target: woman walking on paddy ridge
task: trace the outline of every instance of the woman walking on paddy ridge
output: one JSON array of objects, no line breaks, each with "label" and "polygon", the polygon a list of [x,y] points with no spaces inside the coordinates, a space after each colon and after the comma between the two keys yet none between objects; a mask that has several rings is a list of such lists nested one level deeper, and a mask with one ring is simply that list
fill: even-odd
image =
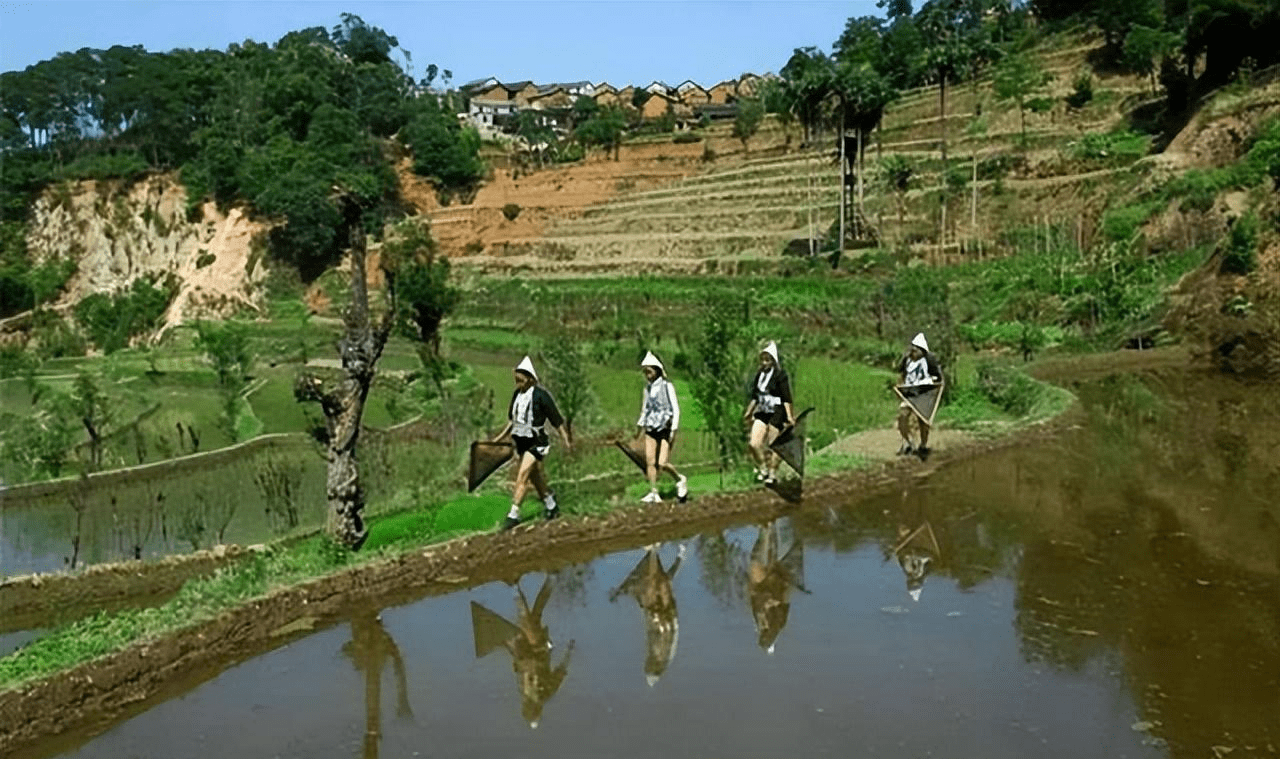
[{"label": "woman walking on paddy ridge", "polygon": [[750,400],[743,415],[744,422],[750,422],[749,451],[756,465],[756,479],[767,484],[775,483],[779,457],[768,447],[782,431],[796,422],[788,376],[780,364],[776,342],[770,341],[759,353],[760,366],[753,380]]},{"label": "woman walking on paddy ridge", "polygon": [[[933,354],[929,350],[928,343],[923,333],[917,333],[908,346],[908,351],[898,362],[899,385],[904,388],[917,390],[940,385],[943,381],[942,374]],[[899,406],[897,424],[902,440],[898,455],[918,454],[923,457],[929,454],[928,442],[931,425],[918,417],[907,400],[903,399]],[[913,440],[913,427],[917,427],[920,441],[917,446]]]},{"label": "woman walking on paddy ridge", "polygon": [[646,470],[651,490],[641,501],[658,504],[662,499],[658,492],[657,482],[660,471],[670,474],[676,482],[678,500],[683,503],[688,497],[687,478],[668,462],[680,420],[680,409],[674,385],[665,375],[665,368],[659,359],[648,350],[640,364],[647,383],[642,396],[641,412],[637,421],[638,437],[644,438]]},{"label": "woman walking on paddy ridge", "polygon": [[504,530],[513,528],[520,523],[519,508],[531,482],[543,502],[545,518],[549,520],[560,516],[554,494],[547,485],[543,461],[550,448],[550,442],[544,426],[549,422],[559,432],[567,449],[572,449],[572,442],[563,419],[550,393],[541,386],[530,358],[527,354],[513,371],[514,390],[509,407],[508,423],[494,439],[499,440],[510,433],[514,445],[518,468],[511,507],[503,525]]}]

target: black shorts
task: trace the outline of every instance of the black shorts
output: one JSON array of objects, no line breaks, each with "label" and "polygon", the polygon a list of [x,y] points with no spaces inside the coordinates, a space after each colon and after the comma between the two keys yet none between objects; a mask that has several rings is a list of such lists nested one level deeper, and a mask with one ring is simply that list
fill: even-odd
[{"label": "black shorts", "polygon": [[537,460],[542,461],[549,450],[549,443],[545,442],[539,443],[538,439],[534,437],[525,437],[512,435],[512,439],[516,451],[517,457],[522,458],[525,453],[532,453]]},{"label": "black shorts", "polygon": [[780,407],[772,413],[757,412],[753,415],[755,419],[769,425],[774,427],[780,431],[786,428],[786,410]]},{"label": "black shorts", "polygon": [[659,430],[646,429],[644,434],[653,439],[659,441],[665,441],[670,443],[672,431],[670,427],[665,427]]}]

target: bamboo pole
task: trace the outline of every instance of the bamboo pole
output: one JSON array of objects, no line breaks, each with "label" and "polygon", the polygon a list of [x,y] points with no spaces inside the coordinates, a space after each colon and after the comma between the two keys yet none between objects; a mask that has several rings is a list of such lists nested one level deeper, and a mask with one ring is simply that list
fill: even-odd
[{"label": "bamboo pole", "polygon": [[846,236],[847,168],[845,149],[845,135],[844,108],[842,107],[840,132],[839,137],[840,194],[839,223],[839,239],[837,249],[837,261],[843,258],[845,240]]}]

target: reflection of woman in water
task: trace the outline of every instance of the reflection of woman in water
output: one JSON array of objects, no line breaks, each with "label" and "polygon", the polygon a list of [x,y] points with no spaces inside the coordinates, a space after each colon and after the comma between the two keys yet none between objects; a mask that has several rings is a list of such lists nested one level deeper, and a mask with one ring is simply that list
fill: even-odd
[{"label": "reflection of woman in water", "polygon": [[684,557],[685,547],[681,544],[677,557],[669,569],[664,569],[659,553],[660,544],[649,546],[640,561],[617,589],[610,596],[611,603],[621,594],[633,595],[640,607],[645,621],[647,651],[645,669],[647,683],[652,687],[667,669],[676,652],[679,630],[676,604],[672,584]]},{"label": "reflection of woman in water", "polygon": [[510,654],[522,698],[522,715],[532,728],[537,728],[544,704],[557,692],[566,676],[574,641],[570,641],[560,665],[552,666],[552,645],[548,627],[540,620],[552,591],[549,575],[544,581],[531,609],[518,582],[516,586],[517,624],[512,624],[501,616],[472,601],[473,630],[477,659],[498,647],[504,647]]},{"label": "reflection of woman in water", "polygon": [[939,549],[930,524],[926,521],[914,531],[905,525],[899,525],[898,530],[899,543],[893,550],[901,569],[906,577],[907,590],[913,601],[919,601],[925,579],[929,572],[932,563]]},{"label": "reflection of woman in water", "polygon": [[748,573],[748,591],[753,615],[758,633],[758,644],[770,654],[774,652],[776,639],[787,623],[790,605],[789,594],[793,587],[806,591],[803,585],[803,545],[793,534],[787,546],[783,532],[790,532],[789,525],[780,525],[785,519],[776,520],[761,528],[751,552]]},{"label": "reflection of woman in water", "polygon": [[352,661],[358,671],[364,671],[365,678],[366,727],[363,756],[367,759],[377,758],[381,729],[381,676],[387,660],[391,660],[395,676],[397,696],[397,715],[401,717],[411,717],[412,713],[408,698],[405,667],[397,645],[385,629],[376,609],[366,609],[352,616],[350,623],[352,639],[342,646],[342,653]]}]

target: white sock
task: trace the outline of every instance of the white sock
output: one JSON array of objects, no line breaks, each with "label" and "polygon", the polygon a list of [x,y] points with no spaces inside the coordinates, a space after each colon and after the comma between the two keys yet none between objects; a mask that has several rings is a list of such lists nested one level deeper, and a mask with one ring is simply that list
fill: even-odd
[{"label": "white sock", "polygon": [[508,513],[508,518],[513,519],[519,519],[520,515],[519,505],[514,503],[513,503]]},{"label": "white sock", "polygon": [[544,500],[544,505],[546,510],[549,511],[554,510],[557,506],[557,505],[554,493],[549,493]]}]

